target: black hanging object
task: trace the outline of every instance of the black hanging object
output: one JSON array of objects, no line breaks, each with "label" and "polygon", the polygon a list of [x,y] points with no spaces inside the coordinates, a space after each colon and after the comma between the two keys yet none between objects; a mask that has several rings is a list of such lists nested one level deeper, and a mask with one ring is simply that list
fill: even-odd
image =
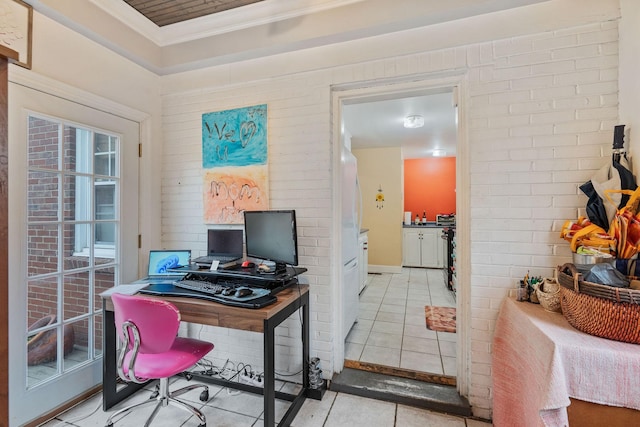
[{"label": "black hanging object", "polygon": [[620,162],[622,158],[627,159],[626,154],[624,147],[624,129],[625,125],[618,125],[614,127],[614,135],[612,151],[612,160],[615,164],[615,162]]},{"label": "black hanging object", "polygon": [[[621,183],[621,189],[635,190],[637,187],[635,178],[632,172],[620,163],[623,157],[627,161],[626,152],[624,148],[624,131],[625,125],[616,125],[614,129],[613,152],[612,157],[612,166],[619,172]],[[618,209],[626,206],[630,196],[623,193]]]},{"label": "black hanging object", "polygon": [[[608,178],[610,179],[613,170],[620,175],[620,188],[615,189],[631,190],[635,190],[637,186],[635,178],[632,172],[620,163],[623,158],[627,161],[626,152],[624,148],[624,131],[625,125],[618,125],[614,127],[612,162]],[[578,187],[588,198],[586,208],[586,212],[591,222],[607,230],[610,226],[606,211],[605,202],[596,191],[591,180],[590,180]],[[625,206],[630,196],[622,194],[620,203],[617,208],[619,209]]]},{"label": "black hanging object", "polygon": [[604,202],[595,189],[591,180],[590,180],[580,186],[580,190],[589,198],[586,205],[586,212],[590,221],[596,225],[606,230],[609,228],[609,222]]},{"label": "black hanging object", "polygon": [[624,148],[624,131],[625,125],[618,125],[614,127],[614,131],[613,150],[623,150]]}]

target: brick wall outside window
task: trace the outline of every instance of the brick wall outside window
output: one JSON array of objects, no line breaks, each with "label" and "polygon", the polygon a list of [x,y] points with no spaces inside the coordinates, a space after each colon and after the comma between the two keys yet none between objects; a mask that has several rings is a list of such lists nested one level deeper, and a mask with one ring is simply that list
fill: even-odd
[{"label": "brick wall outside window", "polygon": [[[27,266],[28,284],[28,326],[47,315],[54,314],[65,321],[87,313],[90,294],[89,289],[90,275],[94,274],[94,294],[97,295],[104,290],[114,286],[114,267],[106,267],[93,272],[89,268],[90,258],[83,256],[74,256],[75,228],[73,221],[75,217],[75,175],[60,174],[58,134],[59,124],[36,117],[29,117],[29,168],[37,168],[42,170],[30,171],[28,182],[28,218],[29,224],[27,236],[28,258]],[[66,126],[63,133],[64,142],[63,161],[65,171],[74,171],[76,158],[75,139],[75,128]],[[76,341],[76,345],[87,346],[89,341],[86,320],[73,323]],[[58,273],[60,257],[64,273],[62,288],[63,313],[57,313],[58,287],[58,275],[32,279],[40,275]],[[62,224],[58,217],[59,197],[59,187],[63,192]],[[100,346],[102,334],[101,324],[97,324],[95,334],[95,343]],[[101,299],[94,296],[94,310],[101,311]],[[95,259],[95,265],[111,263],[112,259]],[[59,236],[62,236],[62,253],[59,252]],[[64,185],[58,185],[61,179]]]}]

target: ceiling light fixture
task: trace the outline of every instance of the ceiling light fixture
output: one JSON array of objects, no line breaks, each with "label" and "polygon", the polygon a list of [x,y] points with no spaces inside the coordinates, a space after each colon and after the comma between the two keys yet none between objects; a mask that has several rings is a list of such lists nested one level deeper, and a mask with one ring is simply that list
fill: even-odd
[{"label": "ceiling light fixture", "polygon": [[424,120],[423,116],[417,115],[411,115],[404,118],[404,127],[407,128],[419,128],[423,126],[424,126]]},{"label": "ceiling light fixture", "polygon": [[443,150],[438,149],[434,150],[433,151],[432,153],[433,157],[442,157],[447,153]]}]

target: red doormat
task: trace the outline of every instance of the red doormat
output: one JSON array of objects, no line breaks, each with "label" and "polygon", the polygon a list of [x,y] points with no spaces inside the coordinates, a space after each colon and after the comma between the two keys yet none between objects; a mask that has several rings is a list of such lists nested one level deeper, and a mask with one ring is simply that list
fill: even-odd
[{"label": "red doormat", "polygon": [[425,306],[426,327],[429,329],[434,331],[449,332],[456,333],[456,308],[436,306]]}]

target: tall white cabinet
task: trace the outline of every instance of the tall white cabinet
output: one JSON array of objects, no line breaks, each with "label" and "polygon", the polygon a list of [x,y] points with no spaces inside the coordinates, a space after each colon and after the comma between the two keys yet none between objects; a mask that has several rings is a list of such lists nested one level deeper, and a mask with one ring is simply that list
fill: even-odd
[{"label": "tall white cabinet", "polygon": [[403,228],[403,265],[410,267],[444,268],[445,264],[445,260],[446,242],[441,238],[442,232],[442,228],[438,227],[428,227],[422,228],[417,227],[413,228]]}]

